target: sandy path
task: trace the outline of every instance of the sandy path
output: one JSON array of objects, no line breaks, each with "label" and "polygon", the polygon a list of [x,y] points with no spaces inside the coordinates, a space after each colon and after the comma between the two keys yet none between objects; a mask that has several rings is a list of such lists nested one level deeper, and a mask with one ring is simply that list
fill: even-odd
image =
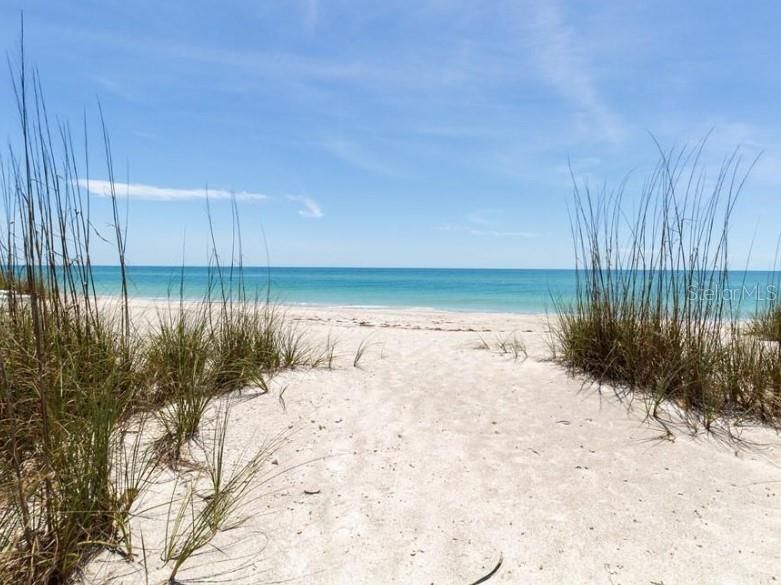
[{"label": "sandy path", "polygon": [[[292,313],[321,340],[329,334],[338,340],[336,369],[289,372],[275,379],[273,393],[234,401],[230,443],[236,452],[258,443],[265,436],[291,427],[293,434],[277,456],[279,470],[303,463],[263,487],[267,494],[244,509],[246,523],[216,539],[219,548],[193,559],[179,575],[182,582],[216,574],[220,582],[335,584],[469,584],[489,572],[502,556],[503,566],[487,583],[722,584],[768,584],[781,582],[781,448],[768,446],[737,450],[705,436],[692,438],[679,428],[673,441],[660,439],[661,430],[614,400],[581,389],[579,383],[549,361],[543,317],[341,309],[296,309]],[[103,556],[90,567],[87,580],[97,583],[111,575],[125,575],[121,582],[144,583],[138,567]],[[491,340],[514,331],[530,352],[527,360],[476,348],[481,336]],[[161,537],[164,511],[138,521],[148,545]],[[745,437],[759,443],[778,443],[776,434],[750,429]],[[166,500],[172,485],[163,479],[146,503]],[[366,339],[370,345],[358,369],[351,366],[355,349]],[[161,582],[167,572],[151,570],[150,583]],[[160,564],[158,551],[147,559],[151,568]],[[277,395],[284,388],[284,411]]]}]

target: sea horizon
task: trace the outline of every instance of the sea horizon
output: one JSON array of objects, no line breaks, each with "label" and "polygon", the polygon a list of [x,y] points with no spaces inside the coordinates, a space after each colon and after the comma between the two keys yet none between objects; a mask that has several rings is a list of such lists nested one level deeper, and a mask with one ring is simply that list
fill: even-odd
[{"label": "sea horizon", "polygon": [[[239,283],[239,271],[248,296],[268,299],[281,304],[298,305],[422,309],[469,312],[544,314],[554,309],[557,302],[567,303],[575,299],[577,269],[504,268],[334,267],[273,266],[245,266],[238,268],[222,267],[225,286]],[[151,299],[179,298],[192,299],[202,298],[208,291],[209,283],[215,286],[216,268],[199,265],[179,266],[127,265],[129,296],[134,298]],[[730,271],[731,289],[742,291],[742,306],[749,315],[768,298],[763,297],[779,280],[779,272],[766,270]],[[120,268],[116,265],[95,265],[93,274],[96,294],[113,297],[121,293]]]}]

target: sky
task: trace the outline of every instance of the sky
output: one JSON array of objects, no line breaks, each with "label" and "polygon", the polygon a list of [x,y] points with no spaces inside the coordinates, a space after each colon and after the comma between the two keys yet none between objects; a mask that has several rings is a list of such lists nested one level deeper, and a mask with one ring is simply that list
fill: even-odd
[{"label": "sky", "polygon": [[[629,174],[631,188],[637,189],[658,158],[655,140],[665,148],[691,145],[711,131],[703,164],[713,168],[738,146],[747,162],[759,156],[734,215],[731,244],[732,262],[756,268],[771,267],[781,226],[781,69],[780,3],[689,1],[563,2],[436,0],[358,2],[346,0],[226,1],[169,0],[31,1],[5,0],[0,4],[0,44],[12,63],[18,62],[21,12],[24,16],[26,60],[38,68],[50,114],[80,127],[85,111],[91,131],[97,131],[99,101],[110,133],[117,191],[126,196],[127,254],[130,264],[204,264],[208,247],[205,192],[208,187],[218,246],[225,249],[231,237],[231,195],[236,194],[246,265],[560,268],[574,265],[568,210],[572,202],[572,176],[593,186],[616,186]],[[90,174],[81,185],[93,195],[97,226],[109,227],[111,221],[104,193],[108,175],[95,140],[90,141]],[[0,138],[13,144],[19,128],[9,76],[0,86]],[[97,263],[116,263],[116,255],[104,247],[95,251]]]}]

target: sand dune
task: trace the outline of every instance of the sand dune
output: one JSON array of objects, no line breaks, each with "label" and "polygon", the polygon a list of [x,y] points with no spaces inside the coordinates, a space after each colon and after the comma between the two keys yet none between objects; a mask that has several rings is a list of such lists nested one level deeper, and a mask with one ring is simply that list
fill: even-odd
[{"label": "sand dune", "polygon": [[[545,317],[531,316],[335,308],[294,308],[290,313],[316,340],[337,339],[335,369],[296,370],[276,377],[268,394],[249,391],[225,399],[234,403],[228,444],[234,457],[282,431],[290,433],[269,472],[286,471],[263,486],[257,498],[242,508],[243,524],[218,535],[212,548],[194,558],[179,572],[180,581],[331,584],[470,584],[502,565],[486,583],[531,584],[589,583],[620,584],[768,584],[781,582],[781,454],[776,433],[748,428],[742,437],[752,444],[738,447],[707,435],[690,436],[684,428],[675,429],[674,440],[667,440],[659,426],[643,420],[643,412],[586,388],[549,360]],[[151,584],[167,578],[159,556],[173,480],[165,474],[138,506],[143,516],[133,519],[137,545],[143,532]],[[144,583],[143,566],[103,554],[87,568],[86,582]],[[527,345],[528,359],[479,348],[481,338],[492,341],[513,334]],[[357,368],[353,366],[354,352],[362,342],[369,345]]]}]

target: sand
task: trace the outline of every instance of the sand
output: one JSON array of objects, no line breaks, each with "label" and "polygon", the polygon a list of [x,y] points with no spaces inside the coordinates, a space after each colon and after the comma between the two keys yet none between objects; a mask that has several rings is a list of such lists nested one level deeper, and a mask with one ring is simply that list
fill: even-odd
[{"label": "sand", "polygon": [[[486,584],[781,584],[781,452],[778,434],[762,429],[745,429],[740,446],[677,425],[671,438],[657,424],[644,420],[644,411],[584,385],[550,360],[547,318],[534,316],[370,309],[297,307],[289,312],[315,340],[337,339],[335,369],[293,370],[275,378],[267,395],[251,389],[225,399],[232,404],[229,455],[236,459],[282,431],[289,434],[267,469],[272,476],[237,513],[242,523],[217,535],[213,546],[186,562],[177,577],[182,582],[342,584],[473,584],[503,562]],[[171,494],[177,483],[165,472],[136,507],[133,523],[136,546],[143,533],[149,583],[161,583],[169,574],[159,559]],[[85,582],[146,583],[142,560],[131,563],[104,552],[87,567]],[[481,338],[491,342],[514,335],[527,345],[528,358],[479,348]],[[354,353],[362,343],[369,345],[357,368],[353,366]]]}]

